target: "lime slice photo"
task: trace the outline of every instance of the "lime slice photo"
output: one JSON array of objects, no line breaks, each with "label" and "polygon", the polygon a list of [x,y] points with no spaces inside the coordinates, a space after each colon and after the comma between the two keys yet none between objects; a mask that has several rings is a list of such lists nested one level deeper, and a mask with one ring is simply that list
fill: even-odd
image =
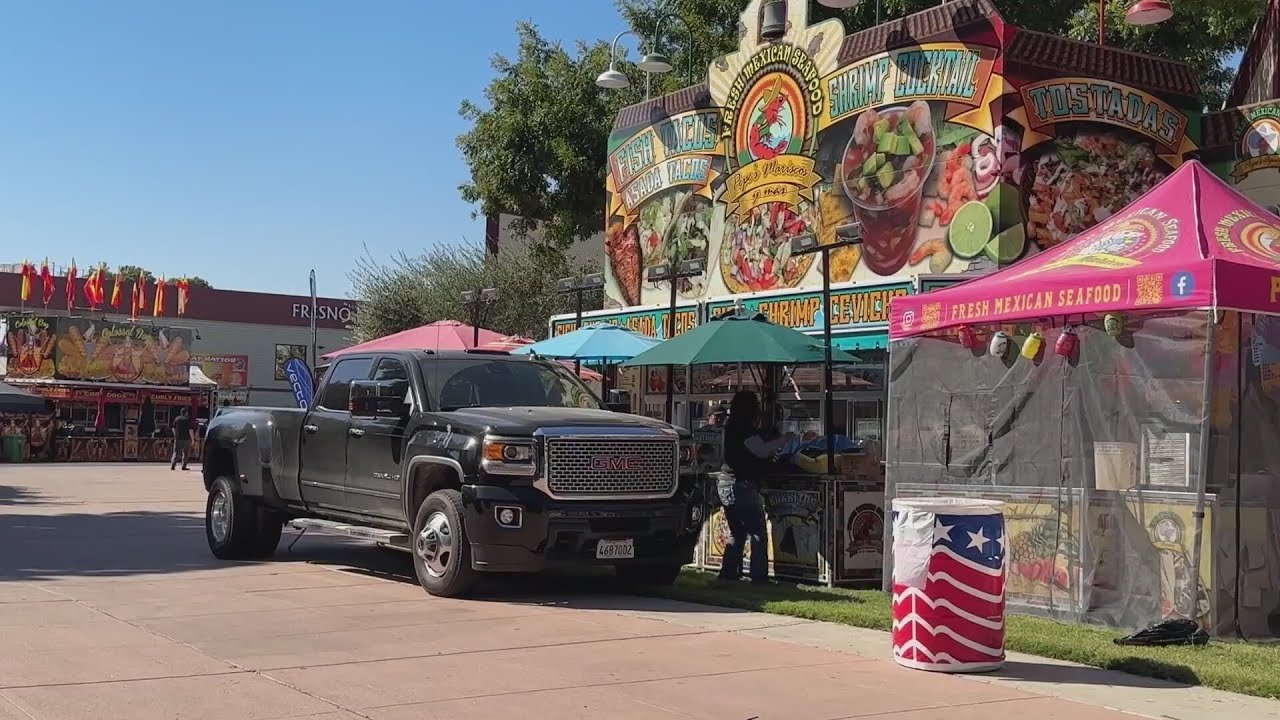
[{"label": "lime slice photo", "polygon": [[964,259],[971,259],[981,254],[992,238],[993,222],[992,214],[984,203],[976,200],[965,203],[957,210],[948,229],[949,244],[955,256]]},{"label": "lime slice photo", "polygon": [[1010,264],[1018,260],[1026,250],[1026,234],[1023,226],[1019,224],[1011,227],[995,236],[984,248],[983,252],[991,260],[1001,266]]}]

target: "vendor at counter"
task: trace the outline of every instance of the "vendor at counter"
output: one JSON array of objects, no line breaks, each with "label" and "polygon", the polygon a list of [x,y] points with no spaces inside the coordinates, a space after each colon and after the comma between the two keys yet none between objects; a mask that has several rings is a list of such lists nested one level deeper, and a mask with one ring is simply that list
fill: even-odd
[{"label": "vendor at counter", "polygon": [[740,390],[733,396],[724,432],[724,465],[717,483],[718,494],[725,511],[730,537],[725,544],[719,578],[726,581],[737,581],[741,577],[744,546],[749,540],[751,544],[749,577],[753,583],[765,583],[768,578],[768,552],[765,513],[759,494],[760,482],[777,467],[771,458],[794,438],[790,433],[766,441],[757,424],[760,414],[758,401],[754,393]]}]

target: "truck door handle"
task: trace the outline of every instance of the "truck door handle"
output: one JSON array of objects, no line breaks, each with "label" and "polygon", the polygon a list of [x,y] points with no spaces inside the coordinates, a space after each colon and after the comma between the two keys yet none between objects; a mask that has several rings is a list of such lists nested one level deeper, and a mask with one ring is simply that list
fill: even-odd
[{"label": "truck door handle", "polygon": [[365,430],[357,428],[349,428],[348,433],[351,437],[355,437],[357,438],[362,437],[366,434]]},{"label": "truck door handle", "polygon": [[309,434],[314,434],[318,432],[319,428],[317,425],[308,424],[303,426],[304,431]]}]

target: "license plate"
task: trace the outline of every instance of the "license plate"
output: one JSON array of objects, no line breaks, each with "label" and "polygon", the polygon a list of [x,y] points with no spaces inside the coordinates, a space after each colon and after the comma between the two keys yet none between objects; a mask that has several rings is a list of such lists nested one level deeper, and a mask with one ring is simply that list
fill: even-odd
[{"label": "license plate", "polygon": [[609,539],[602,539],[598,541],[596,552],[596,559],[633,559],[635,555],[634,540],[632,539],[613,540]]}]

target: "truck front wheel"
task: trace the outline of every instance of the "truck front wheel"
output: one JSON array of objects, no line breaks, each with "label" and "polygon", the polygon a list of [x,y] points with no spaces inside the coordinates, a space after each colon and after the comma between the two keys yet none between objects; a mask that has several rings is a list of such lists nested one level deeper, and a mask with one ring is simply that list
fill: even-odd
[{"label": "truck front wheel", "polygon": [[456,490],[444,488],[428,496],[418,509],[413,527],[412,547],[416,574],[423,588],[432,596],[453,597],[465,594],[473,583],[476,574],[470,563],[470,547],[463,522],[461,493]]},{"label": "truck front wheel", "polygon": [[251,501],[237,493],[231,480],[223,475],[214,480],[210,488],[206,506],[206,538],[213,555],[221,560],[243,560],[252,558],[256,549],[259,532],[258,511]]}]

